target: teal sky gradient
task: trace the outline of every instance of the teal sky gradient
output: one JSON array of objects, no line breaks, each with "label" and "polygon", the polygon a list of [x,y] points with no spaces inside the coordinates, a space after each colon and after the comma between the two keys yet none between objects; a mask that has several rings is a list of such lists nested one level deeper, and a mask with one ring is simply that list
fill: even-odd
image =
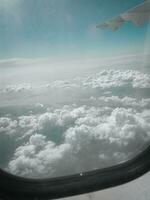
[{"label": "teal sky gradient", "polygon": [[140,52],[144,47],[145,36],[147,29],[147,24],[138,29],[130,23],[124,24],[117,32],[113,32],[110,30],[95,30],[95,25],[103,22],[143,2],[143,0],[75,0],[0,0],[0,59],[15,58],[19,57],[24,58],[51,57],[55,57],[59,56],[62,57],[83,55],[84,56],[95,55],[102,56],[120,54],[130,52]]}]

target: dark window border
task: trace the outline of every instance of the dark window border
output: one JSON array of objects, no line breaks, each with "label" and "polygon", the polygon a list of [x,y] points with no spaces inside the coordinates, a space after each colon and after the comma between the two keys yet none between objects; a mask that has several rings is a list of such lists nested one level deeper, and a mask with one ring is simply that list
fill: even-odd
[{"label": "dark window border", "polygon": [[15,176],[7,173],[0,169],[0,199],[30,200],[31,199],[37,200],[38,199],[52,199],[65,197],[82,194],[100,190],[120,185],[128,182],[137,178],[141,176],[150,170],[150,146],[134,158],[124,163],[111,167],[103,169],[92,171],[86,173],[63,177],[58,178],[40,179],[28,179]]}]

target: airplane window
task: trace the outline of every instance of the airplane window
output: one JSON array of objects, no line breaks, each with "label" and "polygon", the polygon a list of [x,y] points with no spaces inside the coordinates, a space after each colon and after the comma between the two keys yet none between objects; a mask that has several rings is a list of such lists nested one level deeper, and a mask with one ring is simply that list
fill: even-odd
[{"label": "airplane window", "polygon": [[117,165],[133,158],[145,149],[150,143],[150,25],[148,20],[150,16],[150,1],[136,0],[63,0],[0,0],[0,168],[10,173],[21,177],[34,178],[60,177],[75,174],[81,174],[85,172]]}]

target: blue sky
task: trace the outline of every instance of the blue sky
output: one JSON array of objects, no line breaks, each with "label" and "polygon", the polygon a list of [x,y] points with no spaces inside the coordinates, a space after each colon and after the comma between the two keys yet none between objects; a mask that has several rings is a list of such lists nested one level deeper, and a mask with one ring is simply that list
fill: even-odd
[{"label": "blue sky", "polygon": [[111,55],[143,51],[145,36],[147,29],[146,23],[142,28],[137,28],[130,23],[127,23],[116,32],[112,32],[111,30],[94,30],[95,25],[113,17],[143,2],[143,0],[75,0],[0,0],[0,59],[17,58],[58,57],[79,56],[83,55],[84,56],[96,55],[101,56]]}]

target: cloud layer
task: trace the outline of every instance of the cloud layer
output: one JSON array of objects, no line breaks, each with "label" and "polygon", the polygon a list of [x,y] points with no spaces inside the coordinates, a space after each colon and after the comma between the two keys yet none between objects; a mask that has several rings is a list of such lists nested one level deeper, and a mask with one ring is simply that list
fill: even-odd
[{"label": "cloud layer", "polygon": [[93,88],[91,89],[98,88],[105,89],[122,87],[141,88],[150,88],[150,75],[139,71],[133,70],[104,70],[99,73],[94,74],[90,76],[80,77],[76,78],[72,80],[60,80],[38,86],[34,86],[31,84],[27,83],[11,85],[8,85],[0,90],[1,93],[8,93],[12,92],[16,93],[25,91],[38,90],[49,88],[53,89],[58,88],[79,88]]},{"label": "cloud layer", "polygon": [[[104,97],[97,100],[101,103],[99,107],[90,106],[92,107],[85,106],[77,107],[75,105],[65,106],[61,108],[41,114],[26,116],[19,116],[16,120],[12,120],[9,118],[1,118],[1,134],[7,134],[13,138],[16,133],[18,141],[19,139],[22,143],[15,151],[14,155],[8,165],[7,170],[14,174],[29,177],[49,177],[61,176],[70,174],[79,173],[86,171],[109,166],[122,162],[134,156],[144,148],[150,139],[150,113],[148,109],[150,105],[150,99],[139,101],[129,98]],[[118,102],[120,103],[118,108]]]},{"label": "cloud layer", "polygon": [[[16,109],[15,116],[10,108],[5,108],[0,116],[0,133],[1,149],[5,149],[1,156],[6,157],[5,164],[0,161],[0,165],[8,171],[14,174],[21,176],[38,178],[62,176],[110,166],[126,161],[136,155],[145,148],[150,140],[150,97],[148,96],[150,87],[150,75],[146,73],[136,70],[103,70],[97,73],[68,80],[59,80],[39,85],[34,85],[29,83],[9,85],[0,89],[1,96],[4,100],[6,107],[6,100],[10,100],[11,104],[15,98],[16,104]],[[19,101],[27,104],[28,100],[32,100],[32,107],[27,106],[24,112],[19,110]],[[55,105],[50,105],[53,100]]]}]

